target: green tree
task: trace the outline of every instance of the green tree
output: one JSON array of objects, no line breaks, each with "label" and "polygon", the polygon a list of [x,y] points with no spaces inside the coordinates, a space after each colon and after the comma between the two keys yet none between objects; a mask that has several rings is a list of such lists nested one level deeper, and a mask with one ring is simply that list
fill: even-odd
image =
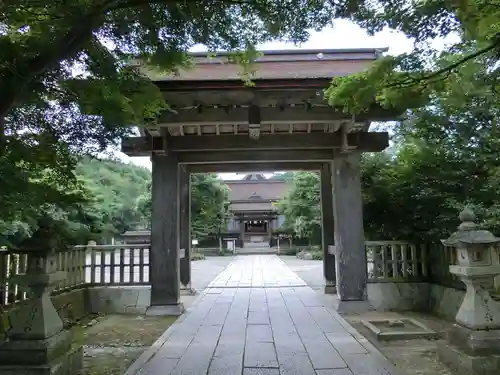
[{"label": "green tree", "polygon": [[273,175],[268,179],[274,180],[276,179],[289,181],[293,179],[294,173],[295,172],[276,172],[278,173],[273,173]]},{"label": "green tree", "polygon": [[[228,215],[228,195],[229,191],[227,185],[214,174],[191,174],[191,235],[199,240],[216,235],[226,227]],[[146,220],[150,222],[152,205],[150,188],[146,193],[139,197],[137,206],[140,213],[146,216]]]},{"label": "green tree", "polygon": [[[321,28],[331,20],[332,8],[321,0],[294,0],[285,3],[267,0],[246,1],[126,0],[9,0],[0,3],[0,186],[0,200],[7,203],[0,217],[5,222],[36,220],[37,209],[43,204],[57,205],[64,211],[66,205],[78,205],[85,196],[66,195],[66,193],[81,190],[73,172],[81,155],[95,155],[131,131],[131,125],[144,125],[155,121],[168,106],[158,88],[131,63],[138,59],[163,74],[175,73],[180,67],[189,67],[191,62],[186,51],[200,43],[211,51],[224,50],[235,51],[228,60],[242,65],[242,79],[251,75],[251,61],[255,54],[253,47],[259,43],[279,39],[302,43],[308,36],[308,30]],[[50,172],[53,176],[50,181],[35,176]]]},{"label": "green tree", "polygon": [[[239,51],[231,59],[247,66],[250,55],[241,51],[251,51],[256,44],[280,38],[300,43],[307,39],[309,29],[321,28],[331,20],[332,8],[320,0],[298,0],[285,3],[273,1],[258,1],[210,0],[196,1],[95,0],[40,1],[12,0],[0,4],[0,57],[0,150],[5,147],[5,136],[13,122],[11,117],[29,103],[43,110],[49,101],[57,100],[60,105],[76,104],[75,112],[98,115],[108,131],[115,125],[141,124],[156,118],[165,105],[158,89],[127,63],[137,58],[165,72],[172,72],[188,63],[186,52],[195,44],[204,44],[210,51],[223,50]],[[75,78],[84,78],[75,80],[74,67],[85,73]],[[89,128],[79,130],[88,135]]]},{"label": "green tree", "polygon": [[398,146],[394,155],[378,155],[370,159],[363,171],[366,207],[364,216],[371,218],[364,223],[377,233],[378,239],[409,239],[417,241],[438,241],[454,231],[458,223],[458,213],[466,203],[473,206],[483,226],[496,233],[500,232],[499,188],[498,188],[500,164],[497,157],[500,139],[498,126],[500,107],[497,94],[489,79],[491,73],[487,57],[464,63],[457,71],[461,80],[447,83],[444,91],[431,97],[430,105],[410,112],[408,118],[397,126],[395,140]]},{"label": "green tree", "polygon": [[58,231],[66,236],[69,243],[74,244],[86,243],[89,239],[102,240],[137,227],[142,227],[149,222],[143,211],[136,203],[137,197],[148,193],[151,179],[151,172],[144,168],[109,159],[98,159],[85,157],[79,160],[75,171],[78,182],[71,191],[65,193],[64,197],[73,196],[81,198],[68,202],[64,201],[58,204],[52,204],[46,203],[22,219],[10,222],[0,221],[0,241],[2,245],[17,246],[30,237],[40,226],[39,220],[46,221],[49,215],[57,221]]},{"label": "green tree", "polygon": [[[450,1],[440,0],[413,2],[388,0],[379,2],[361,1],[350,1],[351,5],[344,15],[363,27],[372,34],[387,27],[404,33],[414,41],[414,48],[411,53],[381,58],[367,71],[347,77],[335,78],[326,93],[331,105],[343,107],[344,111],[357,115],[376,104],[399,111],[409,108],[418,108],[423,106],[435,92],[446,92],[447,86],[460,82],[460,68],[468,62],[480,59],[489,65],[488,81],[494,85],[500,72],[498,61],[500,49],[500,0],[480,0]],[[440,52],[430,44],[434,39],[452,37],[456,40]]]},{"label": "green tree", "polygon": [[82,158],[76,168],[75,172],[79,180],[88,190],[93,198],[92,206],[94,214],[101,217],[102,227],[101,232],[110,236],[122,233],[126,231],[146,226],[147,220],[142,209],[137,203],[138,198],[148,193],[151,182],[151,172],[145,168],[109,159],[102,160],[93,158]]},{"label": "green tree", "polygon": [[229,189],[225,183],[219,179],[216,174],[193,174],[191,178],[191,220],[192,236],[201,239],[205,238],[210,235],[215,235],[224,230],[227,223],[228,208],[229,202],[228,197]]},{"label": "green tree", "polygon": [[310,172],[294,172],[291,181],[292,186],[285,197],[278,203],[278,211],[285,216],[285,221],[283,225],[283,229],[293,231],[297,237],[307,239],[312,243],[321,243],[321,219],[320,196],[320,182],[318,173]]}]

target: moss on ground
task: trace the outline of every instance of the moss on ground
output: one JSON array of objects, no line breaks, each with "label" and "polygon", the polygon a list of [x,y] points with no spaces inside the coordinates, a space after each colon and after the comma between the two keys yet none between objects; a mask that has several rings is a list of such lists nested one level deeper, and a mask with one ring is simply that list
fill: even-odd
[{"label": "moss on ground", "polygon": [[176,317],[153,317],[118,315],[106,315],[89,317],[72,328],[75,344],[84,346],[84,368],[83,375],[122,375],[132,363],[162,335],[169,326],[175,322]]}]

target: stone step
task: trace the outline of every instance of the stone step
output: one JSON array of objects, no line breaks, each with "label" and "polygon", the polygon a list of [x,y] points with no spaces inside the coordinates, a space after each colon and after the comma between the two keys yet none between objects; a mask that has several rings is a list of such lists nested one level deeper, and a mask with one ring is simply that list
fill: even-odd
[{"label": "stone step", "polygon": [[253,248],[237,248],[235,252],[235,253],[239,255],[254,254],[276,254],[277,250],[276,248],[272,248],[268,247],[264,248],[255,248],[251,247]]}]

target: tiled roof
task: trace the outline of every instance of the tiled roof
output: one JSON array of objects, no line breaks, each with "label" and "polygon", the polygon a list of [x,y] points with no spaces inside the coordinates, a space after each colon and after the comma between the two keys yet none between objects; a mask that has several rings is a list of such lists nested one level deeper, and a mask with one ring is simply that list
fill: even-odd
[{"label": "tiled roof", "polygon": [[234,212],[239,211],[268,211],[275,210],[271,202],[267,202],[265,203],[261,202],[257,202],[253,203],[249,202],[250,203],[232,203],[229,208],[230,210]]},{"label": "tiled roof", "polygon": [[230,190],[229,195],[229,200],[234,201],[249,200],[253,196],[257,196],[263,200],[278,200],[285,196],[288,186],[287,182],[278,180],[266,180],[259,183],[254,182],[256,181],[250,181],[247,183],[241,181],[233,182],[226,182]]}]

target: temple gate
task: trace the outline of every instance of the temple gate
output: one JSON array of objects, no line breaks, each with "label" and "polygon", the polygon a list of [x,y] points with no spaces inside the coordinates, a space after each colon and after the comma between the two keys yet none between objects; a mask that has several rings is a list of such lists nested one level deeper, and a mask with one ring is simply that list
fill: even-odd
[{"label": "temple gate", "polygon": [[130,156],[152,156],[152,197],[153,205],[151,239],[151,301],[150,314],[170,314],[182,311],[180,300],[180,282],[186,285],[190,282],[189,173],[279,170],[313,170],[321,172],[321,190],[325,288],[325,292],[337,292],[340,301],[366,301],[367,275],[363,225],[360,174],[360,157],[362,152],[380,152],[388,146],[389,138],[387,132],[369,132],[370,122],[395,119],[395,114],[379,108],[354,118],[328,105],[322,93],[333,77],[361,72],[380,55],[380,49],[353,49],[349,50],[318,50],[266,51],[256,62],[256,72],[252,87],[245,86],[239,74],[240,66],[225,63],[227,58],[222,54],[215,58],[207,58],[205,54],[193,54],[196,69],[182,72],[178,75],[162,76],[144,67],[144,72],[154,79],[174,112],[166,112],[156,123],[141,130],[141,136],[123,140],[122,151]]}]

